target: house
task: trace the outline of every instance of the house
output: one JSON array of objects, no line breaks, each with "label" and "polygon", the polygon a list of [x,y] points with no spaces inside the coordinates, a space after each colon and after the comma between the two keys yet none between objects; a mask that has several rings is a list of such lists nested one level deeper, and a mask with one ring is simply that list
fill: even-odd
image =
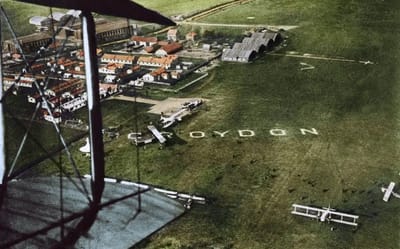
[{"label": "house", "polygon": [[161,78],[165,80],[171,79],[170,78],[170,74],[168,72],[165,72],[161,73]]},{"label": "house", "polygon": [[143,77],[143,81],[150,82],[156,81],[160,80],[162,74],[167,72],[166,71],[165,68],[162,67],[144,75]]},{"label": "house", "polygon": [[17,45],[14,40],[14,39],[5,40],[3,43],[3,50],[4,52],[13,53],[19,53],[19,47],[18,49],[19,45],[25,53],[31,53],[35,52],[35,53],[39,50],[52,42],[52,36],[46,33],[42,32],[38,33],[34,33],[29,35],[18,37],[19,44]]},{"label": "house", "polygon": [[99,89],[104,89],[109,95],[117,93],[119,91],[118,86],[117,84],[113,84],[99,83]]},{"label": "house", "polygon": [[[133,26],[127,24],[126,20],[117,20],[109,21],[102,19],[97,18],[99,19],[96,19],[96,35],[97,43],[100,44],[108,42],[120,40],[124,39],[128,39],[133,32]],[[81,32],[75,32],[75,38],[80,39]]]},{"label": "house", "polygon": [[118,71],[119,70],[123,68],[124,64],[120,63],[109,62],[108,64],[104,66],[99,68],[99,72],[105,74],[116,74]]},{"label": "house", "polygon": [[131,38],[131,42],[132,40],[136,46],[141,45],[147,47],[147,46],[151,46],[157,43],[158,41],[157,37],[152,37],[136,36],[132,36]]},{"label": "house", "polygon": [[[35,81],[38,81],[39,79],[31,74],[26,74],[22,76],[16,75],[14,76],[14,80],[13,80],[10,78],[5,78],[5,80],[4,84],[10,86],[15,83],[16,86],[19,87],[32,88]],[[19,78],[19,80],[17,79]],[[18,83],[17,81],[18,80]]]},{"label": "house", "polygon": [[[85,72],[80,70],[72,70],[68,72],[68,73],[72,75],[72,78],[83,79],[87,78],[86,77]],[[76,67],[75,69],[77,69]]]},{"label": "house", "polygon": [[155,55],[160,57],[170,55],[175,53],[183,49],[183,45],[177,42],[173,42],[163,46],[155,52]]},{"label": "house", "polygon": [[68,59],[64,57],[58,59],[56,64],[58,65],[61,70],[66,70],[73,67],[74,65],[78,64],[78,62]]},{"label": "house", "polygon": [[168,41],[172,41],[174,42],[178,40],[177,34],[178,36],[178,30],[176,29],[169,29],[167,33],[167,39]]},{"label": "house", "polygon": [[69,79],[71,80],[63,81],[52,87],[45,90],[44,94],[47,96],[51,96],[53,97],[58,96],[67,91],[70,92],[78,88],[82,88],[83,82],[79,79]]},{"label": "house", "polygon": [[83,92],[82,95],[76,97],[69,101],[62,104],[61,106],[62,110],[69,111],[67,112],[72,112],[85,106],[86,106],[87,100],[87,96],[86,92]]},{"label": "house", "polygon": [[181,78],[181,73],[177,71],[172,71],[171,73],[170,71],[171,78],[177,80]]},{"label": "house", "polygon": [[153,44],[153,45],[145,47],[144,50],[148,53],[153,53],[159,49],[160,47],[161,49],[161,45],[157,44]]},{"label": "house", "polygon": [[128,55],[122,55],[105,53],[101,58],[101,62],[104,63],[117,63],[128,64],[132,64],[135,58],[134,56]]},{"label": "house", "polygon": [[137,65],[133,66],[133,67],[126,70],[126,74],[131,74],[140,70],[140,68],[141,70],[140,65]]},{"label": "house", "polygon": [[[83,50],[79,50],[77,51],[76,52],[76,53],[71,52],[71,55],[75,54],[76,57],[80,60],[84,60],[84,52]],[[96,54],[97,56],[101,56],[103,53],[102,49],[98,48],[96,50]]]},{"label": "house", "polygon": [[193,67],[194,66],[193,62],[188,62],[184,61],[176,65],[176,69],[181,70],[187,70]]},{"label": "house", "polygon": [[192,31],[192,32],[187,33],[185,37],[187,41],[193,41],[194,43],[195,39],[196,35],[197,37],[197,33]]},{"label": "house", "polygon": [[5,77],[7,76],[3,77],[3,90],[5,91],[11,87],[15,82],[15,81],[14,77]]},{"label": "house", "polygon": [[44,63],[36,63],[31,66],[31,71],[34,72],[41,72],[46,69],[46,64]]},{"label": "house", "polygon": [[34,81],[28,78],[22,77],[21,76],[20,80],[16,83],[18,76],[13,77],[9,76],[10,77],[5,76],[3,79],[3,90],[7,90],[9,88],[14,84],[18,87],[31,88],[32,88]]},{"label": "house", "polygon": [[138,58],[137,64],[141,66],[158,67],[163,67],[167,69],[170,68],[173,63],[177,60],[177,56],[173,55],[168,55],[170,56],[160,57],[162,58],[154,57],[147,57],[143,56]]},{"label": "house", "polygon": [[115,82],[117,77],[116,75],[112,75],[108,74],[104,79],[105,82],[108,83],[113,83]]}]

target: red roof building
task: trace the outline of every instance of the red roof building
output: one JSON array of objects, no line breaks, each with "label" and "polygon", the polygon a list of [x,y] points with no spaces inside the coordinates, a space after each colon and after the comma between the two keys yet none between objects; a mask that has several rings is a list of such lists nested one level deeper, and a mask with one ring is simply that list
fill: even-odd
[{"label": "red roof building", "polygon": [[183,45],[177,42],[173,42],[163,46],[161,48],[157,50],[155,54],[158,56],[164,56],[173,54],[183,49]]},{"label": "red roof building", "polygon": [[158,41],[157,37],[151,37],[137,36],[133,36],[132,35],[131,40],[136,43],[134,44],[137,45],[150,46],[157,43]]}]

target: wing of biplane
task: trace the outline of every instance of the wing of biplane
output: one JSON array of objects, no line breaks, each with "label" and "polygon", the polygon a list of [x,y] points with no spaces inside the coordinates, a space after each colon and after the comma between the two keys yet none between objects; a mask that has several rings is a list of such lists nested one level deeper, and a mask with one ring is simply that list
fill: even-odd
[{"label": "wing of biplane", "polygon": [[294,204],[292,205],[293,209],[291,212],[293,214],[307,217],[317,219],[321,221],[330,221],[343,224],[354,226],[358,226],[357,221],[359,217],[359,216],[334,211],[333,209],[327,208],[319,208],[306,206],[302,205]]},{"label": "wing of biplane", "polygon": [[[74,163],[77,179],[81,184],[73,194],[69,200],[75,200],[76,192],[83,192],[82,205],[76,205],[77,201],[73,201],[66,207],[66,201],[61,200],[60,208],[61,216],[55,215],[50,211],[42,211],[47,208],[54,210],[51,206],[47,204],[39,208],[31,208],[43,212],[39,215],[30,214],[11,216],[6,212],[9,208],[2,208],[0,214],[1,223],[0,237],[8,239],[0,243],[0,248],[8,248],[17,244],[21,246],[16,248],[26,248],[25,243],[30,243],[39,235],[46,234],[50,239],[51,248],[63,248],[67,245],[73,247],[74,244],[79,243],[82,234],[88,234],[89,230],[96,234],[100,230],[107,243],[112,242],[107,248],[126,248],[132,245],[133,241],[127,241],[129,245],[118,247],[113,246],[117,244],[126,243],[124,238],[132,237],[133,231],[142,231],[143,229],[133,225],[140,224],[149,224],[148,212],[142,212],[142,200],[140,196],[151,190],[138,187],[131,191],[115,181],[111,182],[105,177],[101,111],[99,91],[99,81],[97,55],[96,27],[92,12],[107,15],[166,25],[176,25],[173,21],[155,11],[146,8],[129,0],[16,0],[22,2],[40,5],[81,11],[82,35],[82,42],[84,54],[89,130],[89,142],[90,148],[86,148],[90,153],[90,159],[91,175],[90,179],[82,179]],[[23,182],[21,184],[29,183],[26,192],[34,187],[49,189],[48,195],[44,196],[39,204],[46,203],[58,203],[58,195],[68,185],[64,184],[59,184],[59,192],[53,185],[52,177],[48,177],[37,180],[43,184]],[[7,196],[11,196],[13,186],[6,188],[7,183],[13,179],[6,176],[5,160],[0,160],[0,202]],[[157,219],[152,222],[148,234],[152,233],[181,214],[184,210],[176,201],[171,206],[173,215],[161,222],[157,211]],[[38,58],[40,51],[31,61],[27,60],[23,50],[2,6],[0,6],[0,13],[10,28],[14,41],[23,57],[27,71]],[[3,142],[4,135],[3,94],[0,90],[0,135]],[[69,156],[70,154],[68,147],[57,124],[53,121],[53,126],[59,135],[59,139]],[[149,199],[163,210],[167,205],[165,201],[155,196]],[[117,231],[120,226],[121,210],[127,213],[126,223],[123,230]],[[114,218],[109,214],[102,212],[112,210],[104,206],[111,206],[117,210],[118,218]],[[115,189],[109,194],[103,195],[103,191],[109,191],[114,187],[120,190],[121,195],[115,198]],[[111,228],[110,222],[103,226],[100,222],[109,219],[117,222],[116,227]],[[137,206],[125,205],[113,205],[129,199]],[[104,237],[104,226],[116,233],[108,237]],[[146,204],[146,198],[143,196],[143,209],[156,210]],[[19,210],[21,207],[19,202],[6,202],[10,205],[16,203],[14,207]],[[4,144],[0,141],[0,153],[5,155]],[[36,216],[40,219],[31,219],[28,225],[26,216]],[[35,87],[39,92],[43,90],[35,80]],[[59,233],[50,234],[56,228],[61,228]],[[132,231],[124,228],[132,222]],[[47,191],[38,189],[33,193],[43,193]],[[33,195],[23,193],[25,197],[30,199]],[[61,173],[57,182],[62,182],[63,178]],[[37,198],[33,201],[26,199],[26,203],[32,204]],[[40,218],[43,214],[49,215],[52,217]],[[93,241],[89,241],[85,243],[93,246]],[[69,210],[68,214],[64,215],[64,209]],[[54,41],[56,36],[54,31],[52,40]],[[105,179],[109,187],[105,189]],[[143,221],[133,222],[143,217]],[[65,229],[65,225],[74,225]],[[91,193],[86,189],[91,186]],[[0,75],[2,75],[2,67],[0,66]],[[2,80],[0,80],[0,88],[2,89]],[[51,112],[49,106],[45,105],[47,109]],[[114,198],[106,200],[107,196]],[[0,52],[0,64],[2,56]],[[76,186],[72,182],[71,187]],[[123,234],[124,230],[128,234]],[[14,180],[13,185],[17,184]],[[1,179],[4,179],[4,185]],[[37,248],[45,248],[41,246]]]},{"label": "wing of biplane", "polygon": [[176,24],[174,22],[155,11],[146,8],[140,5],[129,0],[97,0],[94,4],[94,1],[86,0],[16,0],[22,2],[36,4],[45,6],[49,7],[53,7],[86,11],[91,12],[95,12],[100,14],[133,19],[141,21],[156,23],[158,24],[171,26]]}]

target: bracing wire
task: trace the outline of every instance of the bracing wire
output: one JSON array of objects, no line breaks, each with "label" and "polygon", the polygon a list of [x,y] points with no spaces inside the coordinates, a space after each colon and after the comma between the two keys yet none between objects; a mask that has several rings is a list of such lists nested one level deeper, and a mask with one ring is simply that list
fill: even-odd
[{"label": "bracing wire", "polygon": [[[30,67],[36,62],[36,60],[40,58],[41,54],[41,50],[38,51],[30,62],[28,62],[24,54],[21,46],[15,32],[7,15],[3,7],[4,6],[0,6],[1,13],[3,17],[4,17],[8,27],[10,30],[13,37],[13,40],[18,50],[20,51],[25,63],[25,67],[24,69],[12,85],[7,89],[3,95],[2,99],[0,101],[2,101],[12,92],[16,85],[21,79],[21,78],[24,74],[24,70],[26,72],[30,71]],[[58,35],[61,31],[63,26],[70,22],[73,17],[74,16],[70,16],[61,24],[60,25],[54,35]],[[43,48],[47,48],[53,42],[51,38],[43,47]]]},{"label": "bracing wire", "polygon": [[[15,43],[17,48],[21,53],[23,59],[25,63],[25,72],[31,71],[31,67],[36,60],[42,55],[40,49],[32,61],[29,63],[17,38],[16,33],[12,26],[10,21],[5,11],[1,5],[1,14],[5,19],[8,26],[11,32]],[[75,175],[77,176],[81,183],[84,192],[89,202],[92,200],[89,197],[89,193],[84,184],[81,176],[74,160],[72,156],[57,124],[53,122],[56,131],[59,136],[59,140],[63,145],[67,154],[69,160],[73,167]],[[34,80],[34,84],[40,95],[42,100],[43,105],[48,112],[50,116],[54,118],[53,114],[49,106],[45,97],[42,89],[38,84],[37,80]],[[55,42],[55,38],[57,34],[62,30],[62,24],[55,33],[53,22],[52,23],[53,38],[47,43],[45,47],[48,47],[51,43]],[[20,148],[18,150],[17,156],[13,162],[12,169],[14,169],[17,160],[25,143],[27,135],[24,135]],[[10,92],[20,80],[24,73],[23,69],[21,73],[11,87],[5,92]],[[59,52],[63,51],[66,43],[66,40],[65,40]],[[36,110],[33,116],[31,117],[31,123],[36,116],[37,111]],[[47,88],[49,78],[47,74],[45,82]],[[68,23],[72,17],[69,17],[65,23]],[[24,128],[26,129],[26,134],[29,134],[29,129]],[[7,95],[8,94],[4,94],[2,102]],[[74,19],[71,23],[73,26]],[[11,175],[12,171],[8,174]],[[68,179],[72,180],[71,178]]]},{"label": "bracing wire", "polygon": [[[136,177],[139,184],[138,183],[138,187],[137,191],[139,192],[138,197],[138,212],[142,211],[141,210],[141,203],[140,184],[141,180],[140,167],[140,152],[138,144],[136,147]],[[139,131],[138,124],[138,120],[137,101],[137,92],[135,87],[134,96],[134,104],[135,126],[135,133],[138,134],[138,129]]]},{"label": "bracing wire", "polygon": [[[140,212],[142,207],[141,198],[140,184],[141,182],[140,163],[140,152],[139,147],[137,144],[135,149],[136,155],[135,163],[136,171],[136,178],[138,183],[137,187],[138,195],[138,205],[137,212]],[[137,92],[135,87],[134,89],[134,110],[135,120],[134,125],[135,129],[135,133],[138,134],[139,130],[138,118],[137,101]],[[132,36],[131,32],[129,19],[127,19],[128,30],[129,38]]]},{"label": "bracing wire", "polygon": [[[72,179],[68,173],[62,169],[58,163],[53,157],[49,157],[48,159],[49,159],[58,167],[62,170],[64,175],[68,178],[77,189],[80,192],[84,195],[85,195],[89,202],[90,200],[90,199],[88,195],[86,195],[85,191],[78,186]],[[44,148],[40,141],[38,140],[28,131],[28,135],[30,138],[35,144],[44,154],[49,155],[51,154],[48,150]],[[25,128],[24,124],[10,111],[7,109],[5,109],[5,110],[9,116],[10,115],[11,117],[16,123],[19,127],[24,128]],[[11,180],[13,178],[20,174],[12,174],[10,177]]]},{"label": "bracing wire", "polygon": [[[63,191],[63,173],[62,175],[63,168],[62,157],[62,153],[59,153],[59,166],[60,164],[59,171],[59,195],[60,207],[59,205],[60,211],[60,220],[64,220],[64,210]],[[51,26],[52,36],[53,34],[54,47],[56,47],[56,41],[54,25],[53,10],[51,6],[50,8]],[[62,242],[64,238],[64,223],[61,223],[60,228],[60,236]],[[55,59],[55,60],[57,64],[57,55]],[[59,147],[60,145],[60,139],[59,141]],[[60,133],[61,131],[61,126],[60,128]]]},{"label": "bracing wire", "polygon": [[19,147],[17,152],[13,160],[9,170],[8,177],[10,177],[11,176],[13,172],[17,162],[21,154],[22,150],[23,149],[29,134],[29,130],[30,131],[33,124],[33,121],[36,116],[38,111],[40,108],[40,103],[39,101],[36,105],[33,115],[32,115],[28,125],[29,126],[25,128],[26,130]]}]

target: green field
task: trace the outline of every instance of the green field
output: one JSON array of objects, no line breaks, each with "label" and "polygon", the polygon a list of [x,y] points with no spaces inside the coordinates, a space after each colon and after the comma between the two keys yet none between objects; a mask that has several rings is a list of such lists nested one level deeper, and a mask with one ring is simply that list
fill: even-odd
[{"label": "green field", "polygon": [[[13,0],[3,0],[2,4],[18,36],[26,35],[34,32],[35,28],[34,26],[29,24],[29,18],[36,16],[49,16],[50,14],[49,9],[36,5],[23,3]],[[136,2],[148,8],[156,9],[157,11],[166,16],[179,15],[190,15],[219,4],[227,2],[226,0],[200,0],[194,1],[180,0],[174,1],[174,5],[169,2],[160,0],[146,1],[140,1]],[[4,31],[5,29],[7,38],[10,37],[10,33],[8,32],[8,28],[5,23],[1,23]],[[54,8],[52,12],[66,12],[67,10]],[[95,14],[96,17],[99,16]]]},{"label": "green field", "polygon": [[[209,99],[208,109],[191,120],[176,127],[177,134],[188,143],[160,151],[156,148],[143,151],[142,169],[144,181],[180,190],[191,191],[209,197],[210,203],[205,206],[197,206],[184,217],[143,244],[142,248],[400,248],[399,220],[400,203],[396,200],[386,203],[382,202],[381,186],[392,180],[398,181],[399,131],[399,58],[398,33],[400,26],[400,5],[395,1],[253,1],[252,3],[229,9],[200,21],[219,23],[247,23],[279,25],[298,25],[299,27],[285,33],[288,37],[288,46],[278,53],[291,51],[374,62],[374,65],[267,55],[253,63],[244,65],[240,64],[223,63],[191,95]],[[346,227],[320,223],[290,215],[290,207],[292,203],[320,206],[331,206],[343,211],[360,215],[360,227],[355,231]],[[252,129],[257,135],[251,138],[238,138],[237,129]],[[319,130],[319,136],[302,136],[297,128],[312,128]],[[287,137],[274,137],[269,134],[271,128],[287,129]],[[189,131],[205,131],[208,138],[194,139],[189,137]],[[300,61],[316,66],[314,70],[301,71]],[[231,131],[226,137],[212,136],[213,131]]]},{"label": "green field", "polygon": [[[387,248],[400,249],[400,200],[393,198],[387,203],[383,202],[380,187],[391,181],[399,183],[400,135],[400,70],[400,2],[393,0],[297,0],[254,0],[249,3],[225,10],[197,21],[219,23],[281,25],[297,25],[298,28],[287,31],[287,46],[277,51],[277,55],[266,54],[254,62],[247,64],[220,63],[218,67],[209,72],[210,76],[197,85],[191,92],[172,96],[208,98],[207,107],[172,129],[176,133],[175,143],[161,150],[154,144],[140,149],[140,164],[142,181],[178,191],[194,193],[209,199],[207,205],[196,205],[184,216],[140,244],[136,248],[159,248],[182,249],[197,248],[274,249],[299,248],[304,249],[363,248],[374,249]],[[103,103],[104,126],[122,125],[121,136],[117,139],[105,143],[107,176],[135,180],[135,147],[128,143],[125,135],[134,129],[135,115],[133,103],[107,101]],[[360,215],[358,230],[341,225],[321,223],[301,217],[294,217],[290,213],[292,203],[319,206],[330,206],[344,212]],[[199,10],[225,1],[181,1],[166,5],[165,1],[138,2],[167,14],[192,13],[194,6]],[[283,56],[291,51],[352,60],[356,62],[347,62]],[[141,126],[157,118],[145,113],[147,106],[140,105],[138,118]],[[240,138],[237,130],[254,130],[255,137]],[[316,129],[320,135],[301,135],[299,128]],[[77,160],[86,174],[88,159],[78,155]],[[189,137],[191,131],[203,131],[207,137],[198,139]],[[271,136],[270,129],[286,130],[287,136]],[[313,65],[315,69],[302,71],[300,62]],[[225,137],[216,136],[214,131],[229,131]],[[76,151],[84,142],[71,146]],[[375,63],[365,65],[360,60]]]}]

